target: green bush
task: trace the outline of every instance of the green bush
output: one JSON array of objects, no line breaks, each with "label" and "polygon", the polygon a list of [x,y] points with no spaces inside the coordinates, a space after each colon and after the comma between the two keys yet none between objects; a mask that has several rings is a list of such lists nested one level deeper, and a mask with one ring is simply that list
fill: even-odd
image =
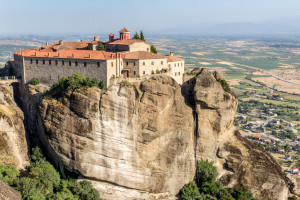
[{"label": "green bush", "polygon": [[14,181],[14,180],[19,174],[18,170],[14,167],[12,166],[0,165],[0,180],[1,180],[7,184],[9,185],[13,185]]},{"label": "green bush", "polygon": [[195,200],[200,198],[201,196],[198,188],[195,182],[193,181],[183,187],[181,190],[181,199],[184,200],[192,200],[196,199]]},{"label": "green bush", "polygon": [[231,91],[230,87],[226,80],[222,79],[218,79],[218,81],[221,85],[224,90],[224,91],[228,92],[232,92]]},{"label": "green bush", "polygon": [[40,79],[36,78],[33,78],[31,82],[32,85],[36,85],[40,84]]},{"label": "green bush", "polygon": [[151,52],[155,54],[157,54],[157,50],[152,44],[151,46]]},{"label": "green bush", "polygon": [[203,183],[208,182],[213,182],[215,181],[217,176],[217,172],[216,168],[211,160],[211,162],[210,162],[207,160],[202,160],[201,158],[201,161],[198,161],[197,166],[197,183],[198,187],[201,187]]}]

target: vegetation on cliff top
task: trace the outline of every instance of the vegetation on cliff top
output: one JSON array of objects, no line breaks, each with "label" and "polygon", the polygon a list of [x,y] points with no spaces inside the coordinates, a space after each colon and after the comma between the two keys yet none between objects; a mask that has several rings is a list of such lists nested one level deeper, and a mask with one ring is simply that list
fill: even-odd
[{"label": "vegetation on cliff top", "polygon": [[87,88],[96,87],[101,89],[102,91],[104,88],[104,82],[102,81],[99,82],[96,78],[85,77],[84,75],[79,73],[75,73],[67,79],[68,78],[63,77],[56,83],[51,86],[50,91],[49,91],[45,94],[44,94],[43,98],[46,98],[50,96],[55,96],[55,95],[67,90],[71,90],[72,93],[81,88]]},{"label": "vegetation on cliff top", "polygon": [[223,187],[222,183],[216,180],[217,176],[217,172],[216,168],[213,163],[206,160],[198,161],[197,166],[196,182],[193,181],[183,187],[180,192],[182,200],[218,200],[216,199],[225,200],[256,200],[248,189],[244,187],[238,189],[226,188]]},{"label": "vegetation on cliff top", "polygon": [[37,147],[33,149],[31,158],[32,160],[30,166],[28,166],[26,171],[19,173],[14,167],[10,166],[0,165],[0,179],[6,183],[11,186],[19,192],[24,200],[61,200],[65,199],[72,200],[100,200],[99,194],[92,186],[90,182],[86,181],[77,182],[76,179],[69,178],[65,179],[61,179],[60,175],[50,162],[48,162],[41,152],[40,148]]}]

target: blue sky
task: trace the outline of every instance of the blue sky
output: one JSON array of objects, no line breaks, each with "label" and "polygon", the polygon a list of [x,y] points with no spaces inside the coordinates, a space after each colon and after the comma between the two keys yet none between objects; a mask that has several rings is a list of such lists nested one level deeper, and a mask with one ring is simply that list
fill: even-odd
[{"label": "blue sky", "polygon": [[77,0],[0,0],[0,33],[31,33],[35,34],[44,33],[81,33],[116,32],[125,26],[133,31],[143,29],[149,33],[169,30],[186,29],[193,30],[193,27],[226,23],[246,22],[257,23],[270,22],[283,19],[300,19],[300,0],[149,0],[145,1],[141,0],[84,0],[86,1]]}]

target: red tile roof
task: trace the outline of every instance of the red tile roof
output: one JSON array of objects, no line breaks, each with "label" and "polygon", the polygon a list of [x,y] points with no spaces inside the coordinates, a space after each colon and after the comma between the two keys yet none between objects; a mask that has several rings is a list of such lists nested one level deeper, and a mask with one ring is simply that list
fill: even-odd
[{"label": "red tile roof", "polygon": [[102,60],[107,60],[114,59],[116,58],[116,54],[103,51],[83,50],[63,50],[56,52],[47,52],[39,51],[32,49],[28,49],[23,51],[22,52],[24,57],[39,57],[58,58],[78,59],[83,59]]},{"label": "red tile roof", "polygon": [[129,45],[137,42],[138,43],[145,43],[149,45],[150,45],[150,44],[142,40],[136,39],[128,39],[126,40],[116,40],[112,42],[111,42],[107,44],[116,45]]},{"label": "red tile roof", "polygon": [[49,51],[47,52],[51,51],[48,49],[51,49],[55,51],[57,51],[67,49],[71,49],[73,50],[78,49],[76,50],[82,49],[86,49],[88,45],[88,43],[87,42],[83,42],[67,41],[62,41],[62,43],[60,46],[59,42],[55,42],[46,46],[45,46],[40,49],[47,49],[43,51]]},{"label": "red tile roof", "polygon": [[170,56],[165,56],[168,58],[168,62],[174,62],[183,61],[185,60],[174,56],[168,55]]},{"label": "red tile roof", "polygon": [[155,54],[150,52],[144,51],[136,51],[138,52],[125,53],[123,58],[126,59],[166,59],[166,57],[161,55]]},{"label": "red tile roof", "polygon": [[131,32],[129,30],[124,27],[123,29],[119,31],[120,33],[127,32]]}]

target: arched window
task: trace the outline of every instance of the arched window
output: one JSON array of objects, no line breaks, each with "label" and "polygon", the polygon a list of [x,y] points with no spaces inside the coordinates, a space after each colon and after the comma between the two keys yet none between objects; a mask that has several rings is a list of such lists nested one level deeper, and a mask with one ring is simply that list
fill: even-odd
[{"label": "arched window", "polygon": [[51,65],[51,60],[49,60],[49,65]]},{"label": "arched window", "polygon": [[100,67],[100,62],[97,62],[97,66]]},{"label": "arched window", "polygon": [[84,61],[84,67],[88,66],[87,65],[86,61],[85,63]]},{"label": "arched window", "polygon": [[36,64],[38,64],[38,60],[36,60]]},{"label": "arched window", "polygon": [[71,66],[71,61],[69,61],[69,66]]}]

